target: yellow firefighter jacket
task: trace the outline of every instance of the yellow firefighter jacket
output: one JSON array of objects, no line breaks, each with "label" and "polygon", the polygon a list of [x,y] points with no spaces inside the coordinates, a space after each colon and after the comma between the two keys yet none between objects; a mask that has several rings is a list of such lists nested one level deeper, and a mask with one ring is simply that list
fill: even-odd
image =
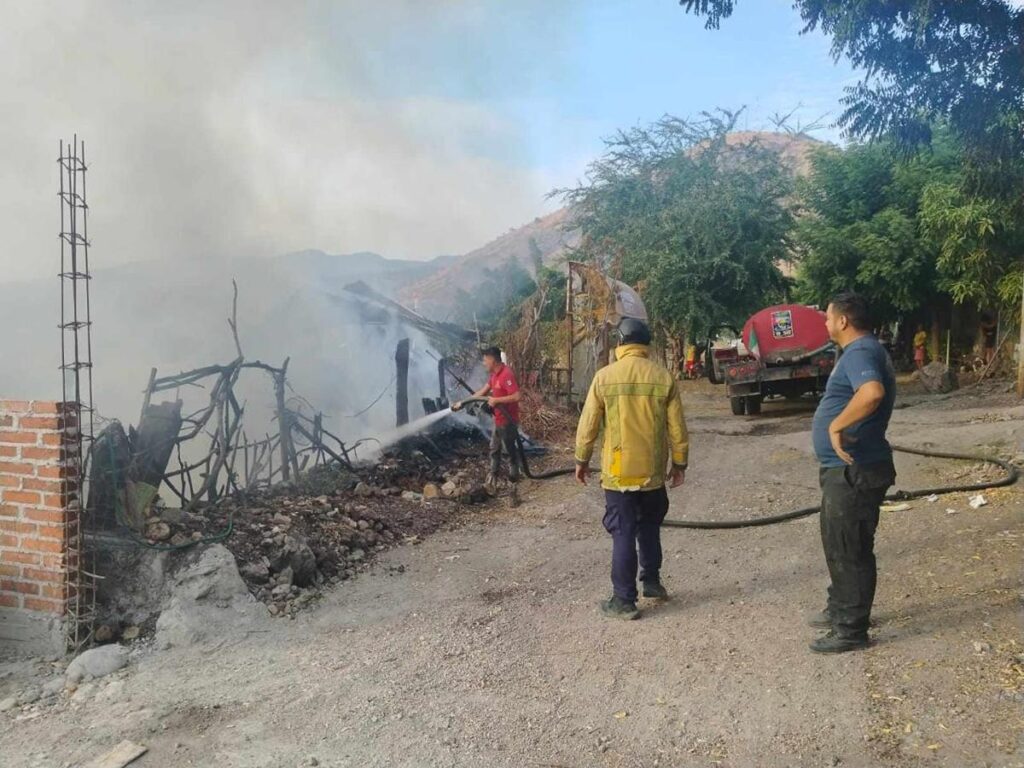
[{"label": "yellow firefighter jacket", "polygon": [[656,490],[664,485],[667,464],[670,458],[674,465],[685,467],[688,460],[688,437],[683,410],[675,380],[669,371],[648,359],[649,349],[646,345],[626,344],[615,349],[617,361],[599,370],[593,379],[577,429],[575,456],[577,463],[589,464],[601,427],[604,431],[601,474],[603,488],[615,491]]}]

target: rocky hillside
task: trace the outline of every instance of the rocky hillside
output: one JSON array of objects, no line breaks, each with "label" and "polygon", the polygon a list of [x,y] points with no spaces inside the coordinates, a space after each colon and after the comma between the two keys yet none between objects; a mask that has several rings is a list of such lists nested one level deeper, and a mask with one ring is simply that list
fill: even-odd
[{"label": "rocky hillside", "polygon": [[[497,268],[511,258],[516,258],[526,268],[532,270],[531,241],[535,243],[547,265],[556,265],[564,261],[568,250],[579,242],[579,233],[567,226],[569,211],[564,208],[512,230],[483,246],[451,261],[428,276],[405,286],[400,292],[400,300],[424,315],[441,318],[450,313],[457,289],[470,290],[483,280],[487,269]],[[777,152],[783,164],[799,177],[809,174],[811,153],[824,144],[806,135],[755,131],[743,131],[730,134],[727,143],[738,147],[754,142]],[[785,264],[782,271],[790,274],[793,265]]]}]

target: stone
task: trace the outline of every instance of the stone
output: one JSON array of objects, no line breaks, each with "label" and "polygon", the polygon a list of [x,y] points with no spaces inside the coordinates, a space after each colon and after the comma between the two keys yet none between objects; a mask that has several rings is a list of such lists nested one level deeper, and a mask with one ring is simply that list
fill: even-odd
[{"label": "stone", "polygon": [[355,494],[358,496],[367,497],[373,495],[374,489],[370,486],[364,482],[361,482],[356,485],[355,490]]},{"label": "stone", "polygon": [[141,628],[135,624],[125,629],[122,634],[122,639],[128,641],[132,641],[138,638],[141,633]]},{"label": "stone", "polygon": [[96,628],[94,635],[95,642],[101,644],[109,643],[115,639],[115,630],[109,625],[101,625]]},{"label": "stone", "polygon": [[221,638],[229,628],[240,624],[258,627],[260,622],[267,620],[266,612],[253,598],[241,577],[233,555],[223,545],[215,544],[201,550],[195,560],[181,568],[174,578],[167,607],[161,612],[156,625],[156,647],[162,649],[187,646]]},{"label": "stone", "polygon": [[178,532],[173,535],[170,540],[170,544],[176,547],[183,547],[191,543],[192,541],[191,537],[182,532]]},{"label": "stone", "polygon": [[441,487],[441,491],[443,495],[449,498],[458,495],[458,485],[450,480]]},{"label": "stone", "polygon": [[409,501],[421,501],[424,499],[422,494],[410,491],[404,491],[401,495],[401,499]]},{"label": "stone", "polygon": [[423,495],[425,499],[435,499],[441,497],[441,490],[435,483],[429,483],[424,486]]},{"label": "stone", "polygon": [[18,696],[18,704],[21,706],[26,706],[37,702],[42,696],[42,692],[40,688],[34,686],[24,689]]},{"label": "stone", "polygon": [[366,519],[362,519],[358,521],[358,529],[362,531],[366,531],[370,528],[370,524]]},{"label": "stone", "polygon": [[272,559],[271,564],[272,569],[282,571],[286,568],[290,568],[292,573],[292,582],[300,586],[307,586],[313,583],[316,577],[317,570],[316,557],[306,540],[298,535],[289,535],[284,537],[281,551]]},{"label": "stone", "polygon": [[8,697],[0,701],[0,712],[6,712],[11,710],[15,708],[18,704],[17,698],[12,696],[13,697]]},{"label": "stone", "polygon": [[365,554],[364,550],[360,549],[354,549],[349,555],[349,559],[354,562],[360,562],[365,558]]},{"label": "stone", "polygon": [[291,587],[294,580],[294,572],[290,566],[286,566],[277,576],[277,581],[278,585]]},{"label": "stone", "polygon": [[156,522],[148,524],[145,530],[145,537],[152,541],[165,541],[171,537],[171,529],[169,525],[159,520]]},{"label": "stone", "polygon": [[166,523],[174,525],[181,525],[185,523],[187,519],[187,514],[184,510],[177,508],[164,508],[160,510],[159,519]]},{"label": "stone", "polygon": [[264,584],[268,582],[270,577],[270,570],[268,566],[261,562],[249,563],[242,566],[240,573],[247,581],[251,581],[260,584]]},{"label": "stone", "polygon": [[78,683],[84,680],[102,678],[125,667],[128,662],[128,650],[122,646],[111,644],[90,649],[77,656],[68,666],[65,676],[67,681],[74,683]]},{"label": "stone", "polygon": [[940,394],[951,392],[959,388],[959,384],[955,371],[940,362],[934,361],[919,371],[920,379],[923,387],[929,392]]},{"label": "stone", "polygon": [[64,679],[60,677],[57,677],[47,683],[43,686],[43,697],[50,697],[58,695],[65,689],[66,684]]},{"label": "stone", "polygon": [[292,523],[291,519],[289,516],[279,513],[278,513],[273,516],[272,521],[275,525],[290,527]]},{"label": "stone", "polygon": [[981,641],[975,641],[973,644],[974,651],[979,654],[983,653],[987,653],[991,651],[992,647],[990,643]]}]

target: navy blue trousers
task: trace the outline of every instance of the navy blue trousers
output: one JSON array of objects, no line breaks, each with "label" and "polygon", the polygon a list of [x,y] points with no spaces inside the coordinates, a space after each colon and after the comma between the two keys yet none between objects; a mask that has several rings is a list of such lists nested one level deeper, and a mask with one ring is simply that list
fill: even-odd
[{"label": "navy blue trousers", "polygon": [[605,491],[606,509],[603,521],[604,527],[612,537],[613,543],[611,576],[614,596],[629,602],[635,602],[638,595],[636,582],[639,562],[641,582],[658,582],[663,558],[660,537],[660,527],[668,512],[667,490],[663,487],[655,490],[632,492]]}]

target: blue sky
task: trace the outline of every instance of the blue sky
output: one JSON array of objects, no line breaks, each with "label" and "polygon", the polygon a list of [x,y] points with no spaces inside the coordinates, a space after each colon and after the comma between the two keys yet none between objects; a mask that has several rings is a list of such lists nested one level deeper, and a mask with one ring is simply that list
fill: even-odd
[{"label": "blue sky", "polygon": [[[545,197],[552,188],[574,184],[614,130],[650,122],[667,113],[688,117],[706,109],[747,107],[741,128],[770,129],[769,115],[801,106],[797,120],[835,119],[844,87],[857,79],[844,62],[833,63],[822,35],[799,35],[800,19],[787,0],[742,0],[734,17],[713,32],[671,0],[432,0],[309,0],[287,4],[270,0],[180,0],[67,0],[63,3],[12,4],[0,29],[6,65],[0,69],[0,139],[10,161],[0,166],[0,221],[8,246],[0,255],[0,281],[49,274],[55,232],[53,158],[57,140],[76,131],[88,141],[93,170],[89,183],[97,264],[112,264],[145,259],[265,256],[312,247],[338,253],[372,250],[391,257],[420,259],[470,250],[554,207]],[[834,128],[813,135],[837,141]]]}]

